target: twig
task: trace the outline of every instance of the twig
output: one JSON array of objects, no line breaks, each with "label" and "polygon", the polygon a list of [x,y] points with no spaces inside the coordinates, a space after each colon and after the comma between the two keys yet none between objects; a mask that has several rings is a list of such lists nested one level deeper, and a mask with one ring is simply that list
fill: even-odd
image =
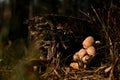
[{"label": "twig", "polygon": [[62,78],[61,77],[55,69],[54,72],[57,76],[58,78]]},{"label": "twig", "polygon": [[90,16],[86,13],[81,10],[78,11],[80,12],[86,16],[86,17],[90,18]]},{"label": "twig", "polygon": [[94,73],[96,73],[105,68],[106,66],[107,65],[103,66],[102,66],[95,70]]},{"label": "twig", "polygon": [[109,79],[110,80],[114,80],[114,74],[115,66],[116,68],[118,61],[119,63],[120,58],[120,54],[115,60],[116,61],[112,64],[112,68],[110,72]]},{"label": "twig", "polygon": [[103,71],[106,73],[108,73],[110,70],[111,72],[112,66],[110,66],[108,67]]},{"label": "twig", "polygon": [[[92,4],[91,6],[97,18],[101,24],[102,26],[104,23],[104,21],[103,23],[95,9],[94,8]],[[104,28],[104,27],[103,26],[103,28]]]}]

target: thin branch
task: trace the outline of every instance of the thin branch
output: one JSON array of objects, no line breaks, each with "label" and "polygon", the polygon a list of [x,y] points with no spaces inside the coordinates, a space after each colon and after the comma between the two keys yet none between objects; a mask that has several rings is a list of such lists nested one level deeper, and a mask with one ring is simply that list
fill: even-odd
[{"label": "thin branch", "polygon": [[110,70],[109,80],[114,80],[114,74],[115,68],[117,65],[120,59],[120,54],[115,60],[113,64],[111,65],[112,67],[111,72]]},{"label": "thin branch", "polygon": [[[91,5],[91,6],[93,10],[93,11],[101,24],[102,26],[104,23],[104,21],[103,23],[99,16],[94,7]],[[104,28],[104,27],[103,26],[103,28]]]}]

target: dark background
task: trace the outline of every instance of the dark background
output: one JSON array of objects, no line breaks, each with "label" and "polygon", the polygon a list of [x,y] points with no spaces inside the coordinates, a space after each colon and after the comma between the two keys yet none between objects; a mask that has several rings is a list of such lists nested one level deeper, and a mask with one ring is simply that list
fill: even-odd
[{"label": "dark background", "polygon": [[119,3],[120,2],[116,0],[116,1],[114,0],[114,2],[111,0],[103,0],[105,1],[97,0],[98,1],[94,0],[18,0],[1,0],[0,3],[0,31],[1,41],[10,40],[15,40],[19,38],[26,38],[28,36],[27,27],[29,25],[24,24],[26,20],[30,18],[38,15],[53,14],[61,15],[66,16],[72,16],[78,18],[87,20],[88,17],[84,14],[92,14],[93,11],[92,10],[91,6],[92,4],[97,11],[101,11],[105,9],[110,9],[108,8],[113,7]]}]

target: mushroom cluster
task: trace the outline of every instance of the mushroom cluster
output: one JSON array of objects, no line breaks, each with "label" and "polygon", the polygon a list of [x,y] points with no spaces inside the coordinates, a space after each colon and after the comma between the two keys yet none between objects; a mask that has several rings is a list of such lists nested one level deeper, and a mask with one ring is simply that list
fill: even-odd
[{"label": "mushroom cluster", "polygon": [[94,46],[93,45],[95,42],[93,37],[91,36],[89,36],[83,41],[82,46],[83,44],[83,48],[81,49],[73,55],[73,60],[77,62],[75,62],[71,63],[70,66],[71,67],[75,69],[79,69],[80,67],[83,68],[87,68],[87,67],[92,59],[95,55],[96,51]]}]

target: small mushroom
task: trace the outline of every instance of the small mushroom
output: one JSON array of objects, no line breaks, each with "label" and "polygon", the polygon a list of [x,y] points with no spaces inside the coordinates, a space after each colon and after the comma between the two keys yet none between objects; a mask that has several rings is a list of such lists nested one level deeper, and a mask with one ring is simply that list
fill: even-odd
[{"label": "small mushroom", "polygon": [[85,49],[93,45],[94,41],[94,38],[92,36],[88,36],[87,39],[86,37],[82,44],[83,45],[83,49],[84,47]]},{"label": "small mushroom", "polygon": [[75,60],[81,60],[83,56],[85,56],[87,53],[85,49],[80,49],[79,51],[74,54],[73,59],[73,60],[77,61]]},{"label": "small mushroom", "polygon": [[33,66],[33,70],[36,71],[37,71],[38,67],[39,66]]},{"label": "small mushroom", "polygon": [[95,52],[96,52],[95,48],[92,46],[90,46],[90,47],[86,49],[88,55],[93,56],[95,56]]},{"label": "small mushroom", "polygon": [[82,59],[83,64],[84,63],[88,63],[90,60],[90,56],[89,55],[85,55]]},{"label": "small mushroom", "polygon": [[79,67],[78,63],[74,62],[70,64],[70,68],[71,66],[74,70],[75,69],[79,70]]},{"label": "small mushroom", "polygon": [[89,55],[85,55],[82,59],[83,66],[82,66],[85,70],[89,64],[91,60],[91,57]]},{"label": "small mushroom", "polygon": [[96,43],[94,44],[100,44],[102,43],[98,40],[94,42]]}]

